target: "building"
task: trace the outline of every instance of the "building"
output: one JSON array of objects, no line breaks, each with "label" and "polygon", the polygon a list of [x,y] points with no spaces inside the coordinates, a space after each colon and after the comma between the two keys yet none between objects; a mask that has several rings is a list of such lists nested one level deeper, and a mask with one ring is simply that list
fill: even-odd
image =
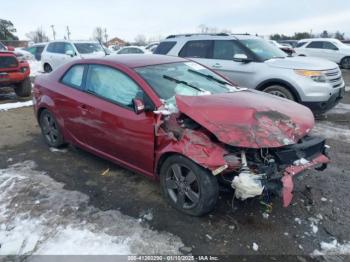
[{"label": "building", "polygon": [[127,42],[117,37],[115,37],[106,42],[107,47],[108,46],[113,45],[124,46],[126,43]]}]

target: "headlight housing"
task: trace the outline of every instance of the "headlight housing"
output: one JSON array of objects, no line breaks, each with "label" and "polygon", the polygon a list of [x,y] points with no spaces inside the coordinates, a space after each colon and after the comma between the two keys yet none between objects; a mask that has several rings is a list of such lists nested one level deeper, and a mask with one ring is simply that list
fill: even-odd
[{"label": "headlight housing", "polygon": [[316,82],[320,82],[323,83],[327,80],[323,72],[323,71],[306,70],[302,70],[298,69],[293,71],[295,72],[295,73],[301,76],[307,77],[311,79]]}]

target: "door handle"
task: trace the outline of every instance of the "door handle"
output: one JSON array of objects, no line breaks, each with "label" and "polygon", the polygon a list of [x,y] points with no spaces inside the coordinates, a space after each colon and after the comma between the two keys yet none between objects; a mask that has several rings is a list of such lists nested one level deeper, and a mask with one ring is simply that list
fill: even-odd
[{"label": "door handle", "polygon": [[217,63],[211,66],[214,68],[220,68],[223,66],[221,64]]}]

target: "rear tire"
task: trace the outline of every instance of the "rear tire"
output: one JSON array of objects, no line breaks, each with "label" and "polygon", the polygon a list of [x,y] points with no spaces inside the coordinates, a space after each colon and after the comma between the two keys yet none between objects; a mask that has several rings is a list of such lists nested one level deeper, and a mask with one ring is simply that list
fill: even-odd
[{"label": "rear tire", "polygon": [[52,71],[52,67],[47,63],[45,63],[44,66],[44,72],[46,73],[50,73]]},{"label": "rear tire", "polygon": [[41,113],[39,118],[39,122],[41,129],[42,133],[46,143],[51,147],[53,147],[58,148],[63,146],[67,144],[66,143],[61,132],[57,122],[52,113],[45,109]]},{"label": "rear tire", "polygon": [[160,183],[162,192],[165,198],[170,204],[174,208],[186,214],[194,216],[201,216],[213,210],[218,199],[219,189],[217,178],[207,170],[185,157],[180,155],[173,155],[166,159],[160,170]]},{"label": "rear tire", "polygon": [[279,85],[273,85],[268,87],[262,90],[265,92],[274,95],[284,98],[294,101],[295,101],[295,97],[294,96],[286,87]]},{"label": "rear tire", "polygon": [[345,57],[342,59],[340,64],[343,69],[350,69],[350,57],[348,56],[349,57]]},{"label": "rear tire", "polygon": [[31,81],[29,77],[28,77],[25,79],[20,83],[16,85],[15,89],[14,89],[17,96],[22,97],[29,97],[31,94]]}]

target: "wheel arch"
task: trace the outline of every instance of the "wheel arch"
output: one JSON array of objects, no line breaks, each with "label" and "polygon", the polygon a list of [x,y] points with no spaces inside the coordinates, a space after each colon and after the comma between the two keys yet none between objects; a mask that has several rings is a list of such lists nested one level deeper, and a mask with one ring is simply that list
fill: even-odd
[{"label": "wheel arch", "polygon": [[276,78],[272,79],[269,79],[262,82],[256,87],[256,90],[262,91],[266,88],[273,85],[280,85],[286,88],[292,93],[295,98],[297,102],[300,102],[301,100],[300,96],[296,89],[288,82],[284,80]]}]

